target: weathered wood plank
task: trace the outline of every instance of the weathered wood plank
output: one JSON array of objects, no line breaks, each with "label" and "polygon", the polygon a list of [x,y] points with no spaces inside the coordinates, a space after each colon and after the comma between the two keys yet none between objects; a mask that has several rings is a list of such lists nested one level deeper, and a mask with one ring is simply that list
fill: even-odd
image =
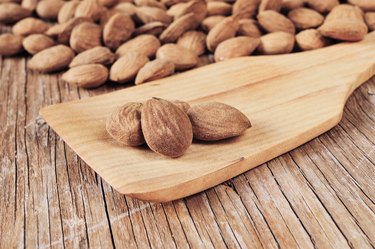
[{"label": "weathered wood plank", "polygon": [[283,156],[207,191],[175,202],[159,204],[143,202],[126,197],[116,192],[83,162],[37,115],[42,106],[105,93],[123,87],[111,85],[90,91],[72,87],[61,81],[59,75],[40,75],[25,70],[26,59],[21,58],[0,58],[0,122],[2,126],[0,134],[0,183],[2,187],[0,194],[0,248],[171,248],[331,248],[371,248],[375,246],[375,164],[375,79],[371,80],[356,91],[348,101],[342,122],[329,132]]}]

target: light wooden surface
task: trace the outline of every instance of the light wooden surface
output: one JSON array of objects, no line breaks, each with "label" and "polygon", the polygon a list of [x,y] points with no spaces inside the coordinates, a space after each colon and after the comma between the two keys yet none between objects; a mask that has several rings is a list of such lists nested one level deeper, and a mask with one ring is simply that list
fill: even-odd
[{"label": "light wooden surface", "polygon": [[[75,152],[105,180],[118,191],[133,197],[149,201],[170,201],[196,193],[209,188],[270,160],[306,142],[330,129],[340,121],[345,102],[353,90],[375,74],[375,32],[359,43],[340,44],[315,51],[279,56],[245,57],[214,64],[161,80],[88,99],[50,106],[41,110],[41,114],[46,121]],[[174,160],[154,153],[146,147],[125,147],[115,142],[105,131],[105,120],[116,107],[128,102],[142,102],[152,97],[189,101],[191,105],[200,102],[220,101],[237,108],[250,118],[253,127],[240,137],[213,143],[196,142],[190,147],[185,155]]]},{"label": "light wooden surface", "polygon": [[116,90],[116,86],[107,86],[91,91],[71,87],[61,81],[59,75],[39,75],[25,71],[26,59],[20,58],[0,58],[0,187],[0,248],[7,248],[212,248],[373,248],[375,244],[375,130],[375,79],[370,80],[353,93],[346,105],[342,121],[333,129],[304,145],[271,161],[215,187],[191,197],[162,204],[155,204],[136,200],[123,195],[114,190],[89,167],[38,117],[39,109],[45,106],[101,94]]}]

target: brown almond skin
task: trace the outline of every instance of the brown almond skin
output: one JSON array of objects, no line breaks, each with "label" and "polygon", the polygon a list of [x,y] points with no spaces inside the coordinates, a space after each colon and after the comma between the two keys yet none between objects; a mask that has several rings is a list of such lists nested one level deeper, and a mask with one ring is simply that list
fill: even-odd
[{"label": "brown almond skin", "polygon": [[327,16],[322,26],[320,26],[318,30],[320,31],[323,36],[339,40],[348,41],[359,41],[363,39],[368,32],[368,28],[364,20],[362,11],[358,7],[346,4],[342,4],[335,7]]},{"label": "brown almond skin", "polygon": [[174,43],[183,33],[187,31],[192,30],[199,26],[199,23],[193,13],[190,13],[180,17],[168,26],[161,34],[159,38],[162,43]]},{"label": "brown almond skin", "polygon": [[35,10],[38,3],[38,0],[22,0],[21,3],[21,5],[22,7],[31,11],[34,11]]},{"label": "brown almond skin", "polygon": [[305,0],[305,1],[309,7],[321,13],[325,13],[329,12],[336,6],[340,4],[339,1],[340,0]]},{"label": "brown almond skin", "polygon": [[13,33],[18,35],[27,36],[33,34],[43,33],[47,31],[49,27],[49,25],[45,22],[39,19],[33,18],[34,17],[30,17],[22,19],[18,22],[12,27],[12,31]]},{"label": "brown almond skin", "polygon": [[294,24],[296,28],[301,29],[305,29],[314,28],[319,26],[323,23],[324,19],[323,15],[322,15],[318,12],[314,10],[306,8],[298,8],[293,10],[288,13],[288,17]]},{"label": "brown almond skin", "polygon": [[241,19],[239,22],[239,28],[237,32],[237,35],[242,36],[247,36],[257,38],[262,36],[262,32],[260,26],[257,21],[250,19]]},{"label": "brown almond skin", "polygon": [[15,55],[23,51],[23,45],[22,47],[23,37],[18,35],[7,33],[5,33],[0,35],[0,55],[6,56],[10,56]]},{"label": "brown almond skin", "polygon": [[283,0],[261,0],[258,11],[261,12],[267,10],[273,10],[279,12],[282,6],[282,4]]},{"label": "brown almond skin", "polygon": [[138,6],[142,6],[155,7],[165,10],[166,8],[164,4],[163,3],[156,0],[135,0],[134,3]]},{"label": "brown almond skin", "polygon": [[371,0],[348,0],[348,2],[361,8],[362,10],[367,11],[375,11],[375,2]]},{"label": "brown almond skin", "polygon": [[329,45],[331,42],[330,40],[322,36],[318,30],[314,29],[308,29],[303,31],[302,31],[296,35],[296,42],[299,48],[303,51],[318,49]]},{"label": "brown almond skin", "polygon": [[[82,23],[87,22],[92,22],[92,20],[90,18],[86,17],[75,17],[66,22],[66,23],[54,25],[57,26],[57,38],[58,42],[63,44],[68,45],[72,32],[74,28]],[[50,29],[46,32],[51,32],[51,27]]]},{"label": "brown almond skin", "polygon": [[100,26],[93,23],[88,22],[84,22],[74,27],[71,34],[69,44],[70,42],[70,45],[75,51],[79,53],[91,48],[93,48],[97,46],[101,46],[101,39],[102,29]]},{"label": "brown almond skin", "polygon": [[230,38],[234,37],[239,27],[239,21],[237,17],[235,17],[231,16],[224,19],[210,30],[207,36],[206,45],[207,43],[207,48],[212,52],[214,52],[217,46],[222,42]]},{"label": "brown almond skin", "polygon": [[48,73],[58,71],[66,68],[74,57],[74,53],[71,48],[64,45],[57,45],[46,49],[34,55],[28,63],[28,67],[32,70],[38,71],[44,73]]},{"label": "brown almond skin", "polygon": [[167,14],[168,13],[164,10],[156,7],[142,6],[137,8],[136,13],[137,17],[145,24],[152,22],[156,22],[154,21],[161,22],[167,24],[171,23],[173,19],[173,17]]},{"label": "brown almond skin", "polygon": [[188,31],[183,34],[178,40],[177,44],[180,46],[184,47],[194,52],[199,56],[203,54],[206,50],[206,39],[207,35],[202,32],[198,31]]},{"label": "brown almond skin", "polygon": [[84,0],[80,2],[80,3],[77,7],[75,13],[75,17],[86,17],[90,18],[95,21],[99,20],[101,15],[103,11],[103,7],[101,6],[97,0]]},{"label": "brown almond skin", "polygon": [[138,72],[149,60],[145,55],[137,52],[132,51],[128,51],[128,52],[118,59],[112,66],[110,70],[110,79],[115,82],[120,83],[124,83],[133,80],[136,76]]},{"label": "brown almond skin", "polygon": [[131,102],[122,106],[114,111],[108,118],[106,122],[106,129],[110,136],[120,143],[127,146],[138,146],[144,144],[145,140],[142,132],[141,121],[142,103],[137,103]]},{"label": "brown almond skin", "polygon": [[260,1],[261,0],[236,0],[236,1],[233,6],[233,9],[232,14],[239,17],[240,18],[249,18],[253,17],[256,13],[257,12]]},{"label": "brown almond skin", "polygon": [[243,36],[239,37],[237,37],[231,38],[219,44],[215,51],[215,60],[216,62],[238,57],[247,56],[254,52],[260,42],[260,38],[255,38]]},{"label": "brown almond skin", "polygon": [[[205,1],[199,0],[193,0],[191,1],[186,1],[186,3],[183,2],[179,3],[179,7],[175,5],[171,7],[168,11],[168,15],[169,14],[175,17],[173,18],[176,20],[181,17],[187,14],[192,13],[195,15],[195,19],[199,22],[200,22],[206,17],[207,13],[207,5]],[[176,8],[172,8],[175,6],[177,7]]]},{"label": "brown almond skin", "polygon": [[170,157],[175,158],[183,155],[191,144],[193,137],[192,126],[186,113],[181,109],[172,103],[166,100],[153,98],[154,99],[147,100],[142,108],[141,123],[143,134],[147,144],[154,152]]},{"label": "brown almond skin", "polygon": [[260,43],[257,49],[257,50],[260,54],[267,55],[285,54],[289,53],[293,50],[295,41],[295,37],[291,34],[286,32],[273,32],[275,33],[270,33],[265,35],[260,38]]},{"label": "brown almond skin", "polygon": [[224,16],[219,15],[215,16],[211,16],[207,17],[203,20],[201,24],[201,29],[202,27],[203,31],[208,32],[219,23],[227,17]]},{"label": "brown almond skin", "polygon": [[127,53],[129,51],[131,51],[143,54],[150,58],[154,57],[156,52],[159,48],[161,44],[160,43],[160,42],[155,36],[151,35],[141,35],[129,40],[120,46],[116,51],[116,55],[120,57]]},{"label": "brown almond skin", "polygon": [[178,100],[172,100],[174,101],[170,101],[174,104],[186,113],[187,113],[190,108],[190,105],[186,102]]},{"label": "brown almond skin", "polygon": [[374,31],[375,29],[375,12],[369,12],[365,14],[365,19],[368,26],[369,30]]},{"label": "brown almond skin", "polygon": [[232,5],[228,3],[224,2],[216,1],[211,1],[207,3],[207,14],[208,16],[219,15],[229,16],[232,12]]},{"label": "brown almond skin", "polygon": [[75,57],[69,65],[69,67],[74,67],[82,65],[91,64],[97,64],[108,65],[113,63],[115,59],[115,55],[106,47],[102,47],[98,46],[91,49],[86,50]]},{"label": "brown almond skin", "polygon": [[170,61],[175,64],[175,69],[178,70],[185,70],[193,67],[197,65],[198,61],[198,57],[195,53],[188,49],[175,44],[166,44],[159,48],[156,55],[156,58],[165,60]]},{"label": "brown almond skin", "polygon": [[153,36],[158,36],[166,29],[167,25],[163,23],[159,22],[151,22],[146,24],[145,24],[137,28],[134,34],[136,36],[144,34],[155,35]]},{"label": "brown almond skin", "polygon": [[103,31],[103,36],[104,44],[109,48],[113,50],[117,49],[117,48],[130,38],[135,29],[135,27],[134,23],[130,17],[128,15],[124,14],[115,14],[115,15],[111,17],[105,25]]},{"label": "brown almond skin", "polygon": [[287,10],[289,11],[294,9],[303,7],[304,5],[304,0],[283,0],[282,3],[282,9]]},{"label": "brown almond skin", "polygon": [[76,8],[77,8],[80,2],[81,1],[76,0],[72,0],[72,1],[65,2],[64,4],[59,11],[57,19],[59,23],[64,23],[68,21],[74,17]]},{"label": "brown almond skin", "polygon": [[295,27],[293,23],[293,22],[283,15],[275,11],[271,10],[267,10],[259,13],[257,17],[258,20],[260,25],[267,31],[271,33],[272,32],[279,32],[279,31],[291,33],[291,34],[295,34]]},{"label": "brown almond skin", "polygon": [[175,70],[175,66],[172,62],[162,59],[156,59],[154,60],[149,62],[144,65],[139,71],[137,75],[135,80],[135,84],[138,85],[147,82],[163,78],[169,76],[173,74]]},{"label": "brown almond skin", "polygon": [[204,141],[215,141],[241,135],[249,128],[252,126],[248,118],[241,112],[237,109],[231,106],[222,103],[216,102],[211,102],[209,103],[204,103],[195,105],[191,107],[188,111],[188,115],[192,125],[193,129],[194,138]]},{"label": "brown almond skin", "polygon": [[55,42],[49,37],[45,35],[41,34],[34,34],[24,38],[23,43],[22,43],[25,50],[29,53],[33,55],[39,52],[55,45]]},{"label": "brown almond skin", "polygon": [[62,75],[62,79],[72,85],[85,88],[94,88],[98,87],[102,85],[107,81],[108,77],[108,69],[100,64],[86,64],[88,65],[83,65],[72,68],[67,71]]},{"label": "brown almond skin", "polygon": [[65,2],[61,0],[43,0],[39,2],[38,3],[36,7],[36,12],[38,15],[40,17],[44,19],[50,20],[54,21],[57,20],[57,17],[60,10],[64,4]]},{"label": "brown almond skin", "polygon": [[30,16],[32,11],[29,10],[16,3],[8,2],[10,3],[4,3],[0,4],[0,22],[9,24],[12,23],[16,22],[26,17]]}]

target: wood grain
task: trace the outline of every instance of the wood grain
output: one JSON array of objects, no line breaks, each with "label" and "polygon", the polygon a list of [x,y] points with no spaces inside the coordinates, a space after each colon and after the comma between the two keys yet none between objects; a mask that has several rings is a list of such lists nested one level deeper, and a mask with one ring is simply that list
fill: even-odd
[{"label": "wood grain", "polygon": [[74,153],[38,116],[39,109],[47,105],[90,97],[117,90],[117,86],[107,86],[90,91],[71,87],[60,80],[60,75],[38,75],[25,70],[26,59],[20,58],[0,58],[0,155],[0,248],[150,248],[253,248],[257,246],[264,248],[373,248],[375,244],[375,184],[375,77],[363,85],[347,100],[342,120],[338,125],[323,135],[273,160],[206,191],[181,200],[160,204],[139,201],[125,196],[114,190]]},{"label": "wood grain", "polygon": [[[363,42],[340,44],[314,51],[278,56],[244,57],[215,64],[139,86],[88,99],[50,106],[41,110],[41,114],[47,122],[74,151],[114,188],[120,192],[143,200],[154,201],[170,201],[196,193],[216,185],[293,149],[330,129],[340,121],[345,103],[351,92],[375,74],[375,33],[371,33]],[[105,131],[105,120],[114,109],[127,102],[142,102],[152,97],[189,101],[191,104],[203,102],[218,101],[228,104],[237,108],[250,118],[253,127],[240,137],[215,143],[193,143],[185,155],[176,159],[172,159],[158,155],[145,147],[125,147],[115,142]]]}]

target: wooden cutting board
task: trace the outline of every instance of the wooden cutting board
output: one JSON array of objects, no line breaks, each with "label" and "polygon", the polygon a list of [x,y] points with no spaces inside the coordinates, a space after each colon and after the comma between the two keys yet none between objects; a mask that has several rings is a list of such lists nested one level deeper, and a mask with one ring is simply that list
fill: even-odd
[{"label": "wooden cutting board", "polygon": [[[278,156],[308,141],[330,129],[340,121],[345,103],[350,94],[362,83],[375,74],[375,32],[359,43],[343,43],[315,51],[275,56],[244,57],[214,64],[150,83],[91,98],[45,107],[40,112],[46,121],[75,152],[105,180],[120,192],[136,198],[151,201],[169,201],[193,194],[216,185]],[[194,142],[185,155],[176,159],[166,158],[151,151],[146,147],[123,147],[110,138],[105,129],[105,120],[114,109],[129,101],[143,101],[152,97],[183,100],[192,104],[210,101],[218,101],[234,106],[246,114],[254,126],[240,137],[212,143]]]}]

